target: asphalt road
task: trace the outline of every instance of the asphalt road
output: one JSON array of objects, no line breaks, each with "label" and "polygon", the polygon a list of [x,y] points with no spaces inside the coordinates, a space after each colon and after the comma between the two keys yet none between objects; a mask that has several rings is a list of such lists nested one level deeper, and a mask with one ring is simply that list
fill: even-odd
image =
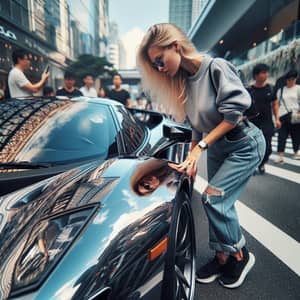
[{"label": "asphalt road", "polygon": [[[242,287],[234,290],[224,289],[217,281],[209,284],[196,284],[195,300],[202,299],[208,300],[212,299],[235,300],[251,299],[256,300],[277,300],[300,299],[300,171],[300,161],[291,160],[291,146],[289,141],[287,149],[287,159],[285,164],[279,166],[270,161],[267,166],[267,171],[265,175],[257,175],[252,177],[247,187],[241,196],[237,205],[240,220],[247,243],[247,247],[256,256],[256,264],[246,279]],[[193,209],[197,234],[197,268],[207,262],[214,254],[208,247],[208,229],[207,220],[199,198],[198,180],[196,184],[193,199]],[[274,148],[277,141],[274,137]],[[271,159],[277,159],[275,154]]]}]

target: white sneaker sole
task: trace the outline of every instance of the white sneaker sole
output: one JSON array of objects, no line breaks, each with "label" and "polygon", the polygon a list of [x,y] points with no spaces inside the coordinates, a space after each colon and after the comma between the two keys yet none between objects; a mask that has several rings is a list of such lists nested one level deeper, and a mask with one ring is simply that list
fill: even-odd
[{"label": "white sneaker sole", "polygon": [[221,273],[217,274],[211,276],[207,278],[196,278],[196,281],[200,283],[210,283],[214,281],[221,276]]},{"label": "white sneaker sole", "polygon": [[247,275],[254,265],[255,263],[255,256],[251,253],[249,251],[249,260],[241,274],[238,280],[235,282],[231,284],[226,284],[219,280],[219,283],[223,286],[227,288],[233,289],[238,287],[242,285]]}]

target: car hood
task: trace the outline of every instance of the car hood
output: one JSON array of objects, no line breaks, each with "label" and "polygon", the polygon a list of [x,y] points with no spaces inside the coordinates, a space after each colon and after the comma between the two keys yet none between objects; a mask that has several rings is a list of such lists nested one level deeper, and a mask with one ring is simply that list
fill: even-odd
[{"label": "car hood", "polygon": [[[168,167],[166,162],[153,159],[144,160],[134,159],[111,159],[101,164],[94,162],[71,170],[0,198],[0,298],[6,298],[12,291],[15,296],[28,291],[34,290],[43,285],[38,294],[37,299],[49,299],[61,292],[60,299],[69,299],[64,296],[64,286],[72,284],[74,294],[80,285],[83,274],[92,270],[103,258],[103,253],[111,253],[107,249],[123,236],[122,232],[126,231],[133,224],[139,224],[153,211],[170,211],[169,206],[175,195],[179,182],[179,174]],[[47,257],[48,261],[41,266],[28,258],[34,250],[33,245],[42,253],[41,241],[49,239],[49,234],[41,235],[50,224],[63,224],[70,221],[70,216],[83,220],[77,230],[65,245],[60,254],[51,258]],[[165,174],[159,174],[161,180],[153,192],[142,196],[135,186],[140,179],[153,170],[163,170],[167,170]],[[145,229],[136,231],[132,230],[125,234],[127,240],[134,240],[145,233]],[[43,284],[47,278],[47,285]]]}]

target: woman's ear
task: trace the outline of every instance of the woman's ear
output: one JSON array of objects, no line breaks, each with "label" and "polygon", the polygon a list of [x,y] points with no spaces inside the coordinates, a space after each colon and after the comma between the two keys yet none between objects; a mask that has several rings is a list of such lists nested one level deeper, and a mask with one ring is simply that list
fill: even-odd
[{"label": "woman's ear", "polygon": [[175,51],[178,52],[179,52],[180,48],[178,41],[174,41],[172,45],[175,47]]}]

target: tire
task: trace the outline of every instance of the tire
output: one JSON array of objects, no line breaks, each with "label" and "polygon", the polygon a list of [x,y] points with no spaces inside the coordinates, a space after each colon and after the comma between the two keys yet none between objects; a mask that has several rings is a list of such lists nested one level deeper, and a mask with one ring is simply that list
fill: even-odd
[{"label": "tire", "polygon": [[193,300],[195,285],[195,275],[196,267],[195,263],[196,251],[195,234],[193,217],[189,197],[185,192],[180,192],[176,197],[169,237],[168,245],[168,249],[166,253],[165,264],[162,285],[161,296],[161,300]]}]

